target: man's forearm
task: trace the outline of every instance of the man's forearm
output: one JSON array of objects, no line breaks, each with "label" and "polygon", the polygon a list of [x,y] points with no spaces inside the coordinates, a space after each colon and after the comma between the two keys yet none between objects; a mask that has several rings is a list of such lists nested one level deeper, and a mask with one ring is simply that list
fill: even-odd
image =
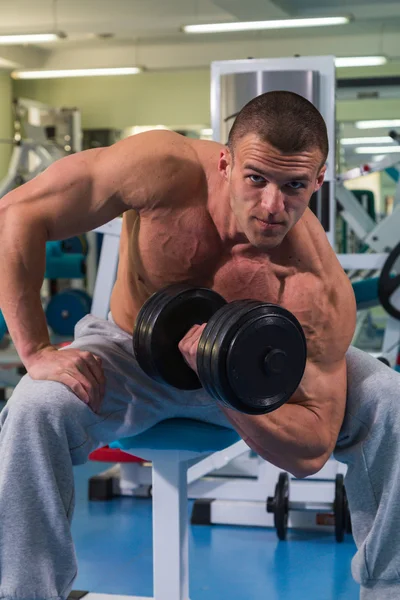
[{"label": "man's forearm", "polygon": [[327,441],[321,437],[322,428],[315,413],[301,405],[293,404],[285,404],[275,411],[264,415],[254,416],[243,414],[234,410],[221,406],[222,410],[244,440],[256,453],[266,460],[298,477],[304,477],[320,470],[330,454]]},{"label": "man's forearm", "polygon": [[22,210],[11,208],[0,213],[0,234],[2,241],[2,248],[0,266],[0,307],[4,314],[10,334],[21,359],[26,366],[30,356],[38,350],[50,344],[46,320],[41,303],[40,292],[45,270],[45,250],[46,234],[44,228],[27,222]]}]

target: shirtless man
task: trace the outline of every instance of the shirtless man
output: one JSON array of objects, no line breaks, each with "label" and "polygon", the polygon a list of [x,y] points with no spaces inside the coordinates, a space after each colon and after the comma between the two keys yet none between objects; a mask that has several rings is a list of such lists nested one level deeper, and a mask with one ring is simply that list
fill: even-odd
[{"label": "shirtless man", "polygon": [[[328,145],[325,125],[319,112],[305,99],[286,91],[260,95],[241,111],[231,131],[228,145],[188,139],[171,132],[151,132],[126,139],[109,148],[90,150],[58,161],[39,177],[7,195],[0,203],[1,259],[0,270],[0,303],[14,342],[28,373],[21,381],[0,417],[0,596],[3,600],[66,599],[76,576],[76,564],[70,528],[74,502],[72,465],[84,463],[90,451],[115,439],[139,433],[165,418],[186,416],[234,428],[261,457],[301,478],[319,471],[336,447],[336,456],[349,464],[347,485],[358,552],[353,562],[353,574],[362,585],[362,599],[400,598],[400,559],[390,545],[400,519],[385,525],[396,514],[396,493],[388,495],[388,485],[399,485],[398,460],[379,459],[378,451],[387,446],[394,455],[396,446],[399,376],[380,362],[359,351],[348,350],[354,330],[356,309],[351,286],[315,217],[307,207],[311,196],[323,183]],[[296,392],[287,404],[267,415],[249,416],[221,406],[203,390],[183,392],[152,381],[140,370],[132,354],[132,332],[137,312],[151,293],[177,281],[213,288],[229,301],[251,297],[279,304],[293,312],[304,328],[308,346],[307,370]],[[111,301],[111,312],[108,321],[87,316],[77,325],[74,344],[61,352],[51,345],[39,295],[45,266],[45,241],[69,237],[92,229],[124,213],[118,274]],[[192,328],[179,345],[187,362],[195,369],[194,356],[202,327]]]}]

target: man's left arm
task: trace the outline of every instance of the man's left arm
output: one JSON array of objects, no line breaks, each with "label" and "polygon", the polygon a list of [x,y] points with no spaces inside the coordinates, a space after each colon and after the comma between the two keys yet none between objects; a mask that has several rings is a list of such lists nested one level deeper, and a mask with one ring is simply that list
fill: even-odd
[{"label": "man's left arm", "polygon": [[319,471],[333,452],[344,416],[347,385],[346,362],[344,357],[341,361],[334,363],[313,363],[308,361],[305,375],[299,387],[290,401],[273,412],[258,416],[246,415],[221,405],[221,409],[247,444],[260,456],[278,467],[291,473],[297,477],[306,477]]}]

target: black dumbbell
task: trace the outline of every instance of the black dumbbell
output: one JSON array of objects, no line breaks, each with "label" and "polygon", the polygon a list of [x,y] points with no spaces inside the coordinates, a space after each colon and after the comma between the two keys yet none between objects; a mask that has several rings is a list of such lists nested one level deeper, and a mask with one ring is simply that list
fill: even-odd
[{"label": "black dumbbell", "polygon": [[[152,379],[179,389],[191,390],[203,387],[213,397],[227,406],[248,414],[263,414],[276,409],[287,401],[298,387],[304,372],[307,354],[305,337],[300,324],[290,312],[280,306],[253,300],[241,300],[228,303],[217,293],[207,288],[196,288],[183,284],[177,284],[166,288],[152,295],[139,311],[133,335],[134,354],[141,367]],[[207,323],[199,342],[197,354],[197,369],[200,377],[187,365],[178,347],[179,343],[193,325]]]},{"label": "black dumbbell", "polygon": [[342,474],[337,474],[335,480],[335,493],[334,502],[316,506],[311,502],[309,505],[305,502],[294,502],[289,500],[289,475],[285,472],[280,472],[275,489],[275,493],[273,497],[268,497],[266,505],[267,512],[274,514],[274,524],[278,539],[282,541],[286,540],[288,527],[289,511],[296,511],[301,512],[317,510],[319,514],[327,513],[328,516],[333,514],[334,520],[335,539],[339,543],[343,542],[345,533],[351,533],[351,521],[346,492],[344,485],[344,478]]}]

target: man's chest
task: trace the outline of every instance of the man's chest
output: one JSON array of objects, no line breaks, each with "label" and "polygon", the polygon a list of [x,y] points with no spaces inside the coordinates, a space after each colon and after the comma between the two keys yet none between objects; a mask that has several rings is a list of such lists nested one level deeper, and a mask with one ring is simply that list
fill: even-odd
[{"label": "man's chest", "polygon": [[203,226],[200,220],[193,219],[190,224],[191,230],[189,236],[187,222],[183,228],[181,222],[171,223],[169,227],[155,227],[142,229],[139,238],[139,254],[141,259],[134,269],[150,291],[154,291],[175,282],[186,282],[195,285],[212,288],[223,296],[228,302],[243,299],[254,299],[280,305],[293,313],[301,323],[307,339],[308,357],[314,358],[327,351],[334,337],[336,315],[339,308],[332,300],[332,283],[318,271],[311,258],[308,267],[303,261],[301,270],[297,267],[296,259],[273,262],[266,256],[255,251],[226,252],[209,228]]},{"label": "man's chest", "polygon": [[280,305],[293,313],[302,325],[307,340],[308,354],[309,358],[317,358],[328,350],[335,338],[335,319],[338,307],[332,303],[331,284],[325,279],[312,272],[299,272],[292,266],[285,267],[272,265],[267,261],[257,260],[236,260],[228,261],[217,270],[214,277],[213,288],[229,301],[248,298],[259,300]]}]

